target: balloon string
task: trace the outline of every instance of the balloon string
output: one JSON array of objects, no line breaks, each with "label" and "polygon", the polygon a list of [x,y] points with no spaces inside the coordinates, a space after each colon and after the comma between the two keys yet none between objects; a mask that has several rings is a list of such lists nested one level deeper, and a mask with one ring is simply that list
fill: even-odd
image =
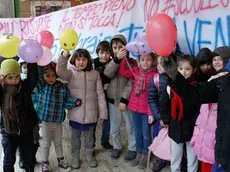
[{"label": "balloon string", "polygon": [[125,58],[127,65],[129,69],[135,78],[136,77],[139,81],[140,79],[141,78],[136,75],[135,74],[133,71],[132,66],[128,61],[127,58]]}]

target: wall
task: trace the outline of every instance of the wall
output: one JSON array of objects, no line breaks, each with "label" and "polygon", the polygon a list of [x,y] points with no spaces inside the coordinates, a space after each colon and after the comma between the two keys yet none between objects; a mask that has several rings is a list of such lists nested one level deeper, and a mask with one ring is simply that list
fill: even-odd
[{"label": "wall", "polygon": [[14,0],[0,0],[0,18],[13,18],[14,16]]},{"label": "wall", "polygon": [[[30,17],[32,15],[31,10],[30,3],[31,5],[30,0],[20,0],[20,6],[21,10],[20,14],[22,18],[25,17]],[[97,0],[65,0],[67,1],[71,1],[71,6],[75,6],[80,5],[84,3],[86,3],[95,1]],[[3,2],[6,0],[0,0],[0,1],[4,1]],[[40,0],[43,1],[44,3],[44,0]]]}]

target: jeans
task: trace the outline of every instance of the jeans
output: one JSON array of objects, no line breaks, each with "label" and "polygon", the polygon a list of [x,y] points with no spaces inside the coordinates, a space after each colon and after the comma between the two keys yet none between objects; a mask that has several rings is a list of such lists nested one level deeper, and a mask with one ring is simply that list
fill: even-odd
[{"label": "jeans", "polygon": [[148,151],[148,147],[149,147],[151,143],[151,139],[150,126],[148,123],[148,116],[147,114],[135,113],[137,112],[132,112],[134,125],[135,132],[136,146],[137,150],[141,150]]},{"label": "jeans", "polygon": [[213,166],[212,170],[210,171],[213,172],[225,172],[219,168],[217,163],[216,162]]},{"label": "jeans", "polygon": [[4,153],[3,167],[3,171],[6,172],[14,172],[14,166],[16,159],[16,153],[18,146],[20,149],[21,157],[22,159],[24,168],[26,172],[34,172],[34,168],[35,164],[34,159],[34,148],[33,137],[33,133],[32,131],[23,135],[17,136],[8,136],[2,135],[2,145]]}]

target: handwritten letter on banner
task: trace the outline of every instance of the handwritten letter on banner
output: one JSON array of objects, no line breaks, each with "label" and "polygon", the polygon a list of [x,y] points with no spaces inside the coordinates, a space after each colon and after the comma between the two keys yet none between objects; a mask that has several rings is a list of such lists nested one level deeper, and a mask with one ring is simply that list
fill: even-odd
[{"label": "handwritten letter on banner", "polygon": [[59,36],[61,32],[68,28],[74,29],[79,34],[79,43],[77,48],[81,47],[88,49],[92,56],[96,57],[95,51],[98,43],[102,40],[110,40],[114,34],[121,33],[130,41],[139,34],[145,34],[145,26],[149,19],[155,14],[162,13],[170,15],[175,20],[178,30],[178,41],[183,51],[187,53],[196,54],[203,47],[208,47],[213,50],[216,46],[226,45],[230,46],[230,0],[101,0],[96,2],[70,8],[38,17],[34,18],[0,19],[0,34],[5,33],[11,33],[22,39],[29,38],[35,38],[36,34],[43,30],[48,30],[52,32],[55,38],[55,42],[52,48],[53,56],[55,59],[60,54],[61,48],[59,44]]}]

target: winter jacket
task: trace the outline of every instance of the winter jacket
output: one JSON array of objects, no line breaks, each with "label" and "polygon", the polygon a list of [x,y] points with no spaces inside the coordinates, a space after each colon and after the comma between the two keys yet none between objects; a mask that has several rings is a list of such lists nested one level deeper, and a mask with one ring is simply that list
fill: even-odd
[{"label": "winter jacket", "polygon": [[136,86],[137,86],[138,79],[140,76],[140,67],[129,68],[126,61],[125,60],[121,62],[119,71],[121,76],[123,76],[134,80],[133,85],[133,87],[129,102],[128,107],[131,111],[135,112],[149,115],[153,115],[151,112],[151,111],[148,104],[148,89],[150,80],[155,73],[156,75],[156,71],[154,70],[146,74],[146,79],[145,88],[144,92],[141,92],[139,96],[135,95]]},{"label": "winter jacket", "polygon": [[158,74],[159,78],[159,88],[156,87],[154,80],[154,75],[150,81],[149,87],[148,90],[148,103],[152,113],[153,114],[155,119],[158,120],[160,120],[160,105],[163,99],[163,97],[166,91],[166,87],[168,82],[168,76],[164,74]]},{"label": "winter jacket", "polygon": [[103,87],[106,83],[107,84],[110,83],[110,79],[106,76],[104,75],[104,71],[106,66],[110,61],[110,60],[106,63],[101,63],[99,57],[93,60],[94,68],[96,70],[99,72],[101,77]]},{"label": "winter jacket", "polygon": [[81,99],[82,104],[79,107],[70,109],[68,112],[68,116],[69,120],[77,122],[82,124],[95,123],[96,123],[98,119],[98,114],[101,120],[102,119],[107,119],[108,117],[107,105],[106,104],[105,96],[99,72],[95,70],[87,71],[78,70],[74,65],[68,64],[68,68],[67,69],[67,64],[68,58],[61,55],[58,60],[56,71],[58,75],[58,76],[67,81],[68,81],[68,87],[70,91],[70,96],[73,97]]},{"label": "winter jacket", "polygon": [[230,97],[230,75],[228,74],[219,78],[211,80],[210,82],[198,83],[194,85],[190,85],[183,77],[182,75],[178,73],[174,81],[170,85],[182,98],[185,102],[194,102],[198,105],[208,103],[218,103],[217,120],[216,138],[215,151],[215,160],[220,168],[227,172],[230,171],[230,148],[229,144],[230,140],[230,111],[229,107]]},{"label": "winter jacket", "polygon": [[33,91],[32,97],[35,109],[37,113],[40,120],[40,121],[51,122],[63,122],[65,119],[65,109],[70,109],[76,107],[77,107],[76,102],[80,99],[76,98],[73,98],[68,96],[68,90],[64,84],[59,81],[57,81],[52,85],[47,84],[43,79],[42,72],[41,74],[41,70],[39,67],[39,81]]},{"label": "winter jacket", "polygon": [[209,104],[203,104],[201,107],[199,116],[198,116],[194,130],[193,136],[190,143],[194,150],[199,160],[205,162],[205,163],[214,164],[215,160],[214,159],[214,155],[215,135],[216,128],[217,114],[217,104],[212,104],[211,108]]},{"label": "winter jacket", "polygon": [[169,125],[169,129],[168,134],[169,132],[169,137],[173,139],[176,143],[184,143],[191,140],[196,120],[199,113],[200,108],[200,104],[196,104],[196,102],[188,101],[184,101],[182,98],[183,112],[183,117],[180,121],[178,112],[175,119],[172,118],[172,105],[173,97],[175,96],[170,88],[168,87],[163,98],[162,103],[160,106],[160,111],[161,117],[164,123]]},{"label": "winter jacket", "polygon": [[[32,64],[28,63],[27,68],[28,66],[28,76],[26,80],[21,81],[21,85],[19,87],[19,91],[14,98],[16,106],[16,109],[19,116],[19,122],[18,120],[19,126],[19,130],[17,134],[18,135],[23,135],[29,132],[33,132],[33,128],[38,122],[38,121],[35,110],[34,109],[31,96],[32,92],[32,91],[37,83],[38,79],[37,66],[37,64]],[[12,136],[14,135],[5,132],[4,128],[4,124],[3,120],[4,112],[2,111],[3,107],[3,103],[4,95],[6,91],[3,86],[0,85],[0,97],[1,117],[0,121],[1,133],[4,135]]]},{"label": "winter jacket", "polygon": [[[104,71],[104,73],[107,77],[111,79],[109,87],[106,91],[108,99],[109,102],[113,104],[119,104],[119,102],[121,102],[127,104],[128,104],[132,89],[132,80],[122,76],[119,73],[119,68],[121,61],[116,57],[114,57],[114,58],[106,67]],[[137,66],[136,60],[129,58],[130,64],[133,66]]]}]

